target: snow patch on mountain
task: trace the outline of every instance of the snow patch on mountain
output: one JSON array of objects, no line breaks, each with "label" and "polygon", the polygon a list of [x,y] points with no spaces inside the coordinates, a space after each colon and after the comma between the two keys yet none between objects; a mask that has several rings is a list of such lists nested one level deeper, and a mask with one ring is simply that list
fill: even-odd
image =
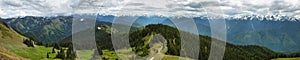
[{"label": "snow patch on mountain", "polygon": [[[95,14],[121,16],[156,16],[179,17],[194,17],[207,16],[208,13],[218,16],[227,17],[239,17],[255,15],[269,17],[267,20],[280,20],[279,17],[273,15],[282,15],[291,17],[298,19],[300,18],[300,0],[0,0],[0,18],[7,18],[27,16],[62,16],[78,14],[92,13]],[[294,20],[293,18],[290,20]]]}]

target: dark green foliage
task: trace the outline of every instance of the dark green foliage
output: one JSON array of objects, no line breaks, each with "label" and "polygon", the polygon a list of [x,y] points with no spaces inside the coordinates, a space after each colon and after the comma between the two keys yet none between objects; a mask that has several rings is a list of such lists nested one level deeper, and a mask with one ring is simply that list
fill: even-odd
[{"label": "dark green foliage", "polygon": [[25,44],[29,47],[34,47],[34,41],[27,39],[26,39],[22,42]]},{"label": "dark green foliage", "polygon": [[228,44],[226,46],[225,56],[224,54],[224,59],[228,60],[231,59],[235,60],[239,59],[246,60],[264,60],[269,59],[270,55],[274,55],[278,54],[274,52],[269,49],[268,49],[264,47],[252,45],[243,46],[239,46]]},{"label": "dark green foliage", "polygon": [[147,55],[149,51],[148,52],[149,47],[150,46],[146,45],[148,47],[140,47],[145,45],[143,40],[141,39],[148,35],[153,33],[156,34],[161,34],[166,40],[167,38],[167,47],[169,47],[167,53],[165,54],[175,55],[179,56],[180,54],[180,49],[181,47],[180,40],[177,39],[181,39],[179,37],[179,31],[176,29],[172,27],[160,24],[149,24],[151,25],[147,25],[143,30],[139,30],[131,33],[130,36],[130,43],[132,47],[136,47],[135,52],[137,52],[141,51],[145,53],[140,56],[144,56]]},{"label": "dark green foliage", "polygon": [[67,49],[66,55],[67,54],[66,58],[69,59],[74,60],[76,57],[76,52],[72,49],[74,48],[70,47]]},{"label": "dark green foliage", "polygon": [[51,58],[49,56],[50,52],[48,52],[46,56],[46,58]]},{"label": "dark green foliage", "polygon": [[55,50],[55,48],[52,48],[52,53],[56,53]]},{"label": "dark green foliage", "polygon": [[66,58],[66,54],[64,49],[60,49],[60,53],[59,51],[58,54],[57,53],[56,58],[66,59],[64,58]]},{"label": "dark green foliage", "polygon": [[289,53],[291,54],[277,53],[279,54],[270,55],[272,56],[268,59],[277,58],[289,58],[300,57],[300,53]]},{"label": "dark green foliage", "polygon": [[59,48],[59,52],[57,52],[56,58],[64,59],[69,60],[75,60],[76,56],[76,54],[75,49],[74,51],[72,45],[66,46],[68,47],[64,46],[59,45],[61,44],[55,43],[53,49],[52,48],[52,53],[55,53],[55,49]]},{"label": "dark green foliage", "polygon": [[54,44],[53,48],[57,49],[61,49],[60,45],[58,43],[54,43]]}]

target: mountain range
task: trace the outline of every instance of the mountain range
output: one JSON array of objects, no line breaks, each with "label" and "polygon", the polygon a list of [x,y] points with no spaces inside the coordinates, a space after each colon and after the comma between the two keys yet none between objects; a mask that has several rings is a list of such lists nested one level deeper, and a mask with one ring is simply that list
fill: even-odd
[{"label": "mountain range", "polygon": [[[284,16],[275,15],[273,16],[258,16],[252,15],[254,16],[232,17],[227,17],[225,18],[226,22],[227,34],[227,42],[238,45],[255,45],[264,46],[273,50],[277,52],[288,52],[286,53],[295,52],[300,52],[300,48],[294,48],[296,47],[300,47],[300,44],[296,44],[296,43],[300,43],[300,22],[298,19],[290,17]],[[62,40],[72,34],[71,32],[72,18],[74,18],[70,16],[48,17],[36,17],[29,16],[25,17],[17,18],[4,19],[5,22],[10,26],[21,33],[29,37],[32,37],[38,41],[50,43]],[[151,24],[158,24],[156,23],[167,25],[174,27],[176,27],[175,26],[172,21],[168,17],[156,16],[140,16],[142,17],[137,17],[136,21],[134,22],[132,26],[139,28],[144,28],[146,25]],[[210,36],[211,35],[210,24],[208,18],[210,17],[196,17],[192,19],[194,20],[194,21],[197,26],[198,30],[199,33],[195,33],[193,34],[198,34],[206,36]],[[97,15],[97,21],[100,22],[104,22],[113,23],[115,16],[103,16],[99,15],[98,17]]]},{"label": "mountain range", "polygon": [[[35,42],[26,36],[25,36],[7,25],[3,20],[0,20],[0,52],[0,60],[28,60],[26,59],[35,60],[39,60],[47,58],[46,56],[47,52],[49,52],[51,51],[51,47],[47,47],[41,46],[36,45]],[[31,45],[29,45],[25,43],[33,44]],[[26,41],[28,42],[25,42]]]},{"label": "mountain range", "polygon": [[[238,20],[228,20],[226,22],[230,28],[228,28],[228,34],[232,34],[227,37],[235,36],[231,41],[229,37],[228,40],[226,43],[226,47],[225,54],[223,59],[226,60],[230,59],[233,60],[243,59],[244,60],[260,60],[276,58],[285,57],[297,57],[297,54],[284,54],[279,52],[288,52],[290,53],[297,52],[297,48],[295,48],[297,42],[292,39],[294,36],[284,32],[289,29],[293,29],[291,31],[297,30],[297,26],[293,26],[298,24],[296,20],[291,24],[293,22],[287,21],[283,21],[280,26],[291,26],[293,27],[286,28],[282,30],[275,27],[269,27],[265,28],[261,27],[254,30],[252,21],[257,21],[256,24],[260,24],[264,26],[264,24],[280,24],[274,21],[263,21],[251,20],[251,24],[247,19],[246,21]],[[51,47],[50,48],[38,46],[34,48],[28,47],[24,44],[22,42],[27,39],[32,39],[43,44],[40,45],[49,46],[59,46],[67,48],[73,48],[68,45],[72,44],[72,35],[80,34],[82,32],[86,31],[90,31],[90,29],[86,29],[79,32],[68,35],[64,35],[66,31],[71,30],[66,28],[71,24],[72,17],[66,16],[61,16],[59,17],[28,17],[18,18],[6,19],[2,22],[1,29],[10,29],[15,35],[19,36],[23,36],[23,33],[25,37],[17,42],[11,44],[5,43],[1,43],[5,46],[16,45],[21,44],[15,47],[22,47],[26,52],[17,52],[20,51],[24,51],[19,49],[10,51],[0,55],[6,57],[10,54],[12,54],[8,56],[14,56],[22,58],[29,58],[38,59],[45,58],[46,53],[51,51]],[[163,59],[170,59],[179,58],[179,52],[181,44],[180,43],[179,31],[182,31],[177,29],[173,26],[175,26],[170,20],[166,19],[160,19],[164,21],[162,21],[144,24],[141,24],[146,21],[136,21],[138,24],[131,26],[129,37],[130,44],[132,48],[123,50],[121,51],[133,50],[136,54],[140,56],[144,56],[152,53],[150,52],[152,48],[148,45],[150,40],[153,36],[158,34],[162,36],[166,41],[166,52],[163,53]],[[118,30],[112,28],[113,22],[105,21],[97,19],[95,27],[96,36],[97,50],[100,54],[102,58],[107,59],[119,59],[120,56],[116,56],[113,48],[111,42],[111,32],[118,32],[124,29]],[[203,33],[207,33],[207,35],[202,35],[201,32],[199,34],[193,33],[187,31],[183,31],[183,32],[187,34],[191,34],[199,36],[200,46],[199,58],[194,59],[207,60],[210,52],[210,45],[213,38],[214,37],[210,37],[209,26],[208,20],[194,18],[194,19],[199,30]],[[34,58],[26,55],[27,51],[28,52],[40,53],[41,58]],[[121,54],[121,56],[132,56],[127,52],[123,52],[126,54]],[[56,34],[63,34],[59,37],[54,37],[55,33]],[[13,39],[1,39],[4,41],[15,40]],[[30,34],[26,34],[26,32],[37,33],[32,35]],[[194,37],[189,37],[193,40],[199,40]],[[46,38],[40,38],[42,40],[38,40],[41,35]],[[151,20],[150,18],[141,18],[140,20],[148,19]],[[57,38],[57,40],[47,39],[48,38],[52,38]],[[11,35],[1,35],[5,37],[9,37]],[[117,26],[129,26],[120,24]],[[49,28],[47,29],[37,29],[39,28]],[[185,58],[190,59],[187,55]],[[289,48],[284,50],[281,48]],[[132,57],[125,57],[128,58],[134,58]],[[269,30],[273,28],[275,30]],[[38,31],[44,31],[42,32],[36,32]],[[80,45],[79,43],[74,45]],[[275,50],[279,48],[279,51]],[[48,33],[53,32],[54,34]],[[162,18],[161,16],[157,18]],[[253,27],[248,27],[250,25]],[[49,32],[44,32],[48,30]],[[29,49],[34,49],[32,51]],[[40,50],[45,50],[45,52]],[[41,19],[41,21],[37,20]],[[20,23],[20,21],[24,23]],[[32,29],[38,30],[36,31]],[[28,36],[29,38],[25,38]],[[276,47],[272,47],[275,45]],[[4,50],[9,48],[5,48]]]},{"label": "mountain range", "polygon": [[11,27],[22,34],[31,38],[39,42],[48,43],[50,43],[61,40],[66,37],[71,35],[72,23],[72,17],[68,16],[50,17],[40,17],[26,16],[28,17],[18,18],[4,19],[5,22]]},{"label": "mountain range", "polygon": [[[264,16],[251,15],[253,16],[232,17],[225,17],[226,22],[227,34],[227,42],[238,45],[254,45],[265,46],[275,51],[280,52],[284,52],[288,53],[293,52],[299,52],[300,48],[296,48],[296,47],[300,47],[300,44],[296,44],[300,42],[300,21],[297,19],[292,17],[276,15]],[[211,28],[208,17],[196,17],[191,19],[195,20],[194,21],[197,27],[198,31],[198,33],[194,33],[194,34],[198,34],[206,36],[211,36]],[[152,18],[148,18],[150,17],[148,16],[142,16],[137,18],[135,23],[140,23],[144,26],[148,24],[149,23],[142,23],[146,21],[148,22],[150,21],[174,27],[176,27],[170,19],[170,18],[159,16],[150,16]],[[114,16],[99,16],[103,18],[107,17],[112,19],[104,19],[107,21],[113,21]]]},{"label": "mountain range", "polygon": [[[119,57],[123,56],[123,55],[130,56],[130,57],[121,58],[124,59],[130,59],[134,58],[128,53],[131,53],[126,50],[131,50],[131,49],[139,56],[143,56],[147,55],[151,53],[150,50],[151,46],[149,46],[151,39],[155,34],[159,34],[160,35],[166,40],[165,47],[166,52],[163,53],[162,57],[164,57],[163,60],[166,59],[175,59],[180,57],[180,50],[181,45],[179,31],[181,30],[177,30],[177,29],[170,26],[159,24],[152,24],[145,26],[145,28],[140,29],[131,31],[129,35],[129,40],[131,48],[125,48],[120,50],[123,51],[118,58],[118,56],[114,55],[117,53],[112,53],[106,54],[107,52],[106,53],[107,50],[112,51],[118,51],[113,48],[113,45],[111,39],[111,34],[107,28],[107,27],[111,27],[109,25],[103,24],[99,26],[104,29],[97,29],[96,31],[96,35],[97,49],[100,54],[103,58],[104,59],[120,59]],[[267,48],[261,46],[251,45],[247,45],[243,46],[239,45],[235,45],[228,43],[226,43],[226,47],[225,54],[223,59],[226,60],[235,60],[239,59],[250,60],[259,60],[270,59],[278,56],[282,53],[277,53]],[[192,59],[207,60],[210,52],[211,42],[213,38],[207,36],[197,35],[198,36],[199,36],[200,47],[199,58],[194,58]],[[72,43],[72,38],[71,36],[67,38],[60,42],[60,45],[63,45]],[[195,37],[188,37],[194,40],[199,40]],[[81,34],[83,33],[79,32],[75,34]],[[184,32],[183,33],[190,34],[192,33]],[[76,45],[80,45],[82,46],[83,44],[74,44]],[[85,30],[90,32],[90,29]],[[85,45],[89,46],[89,44],[85,44]],[[84,49],[88,49],[90,47],[88,47]],[[187,59],[190,56],[186,56]],[[103,57],[105,56],[110,56],[108,57]],[[196,48],[194,47],[189,47],[192,48]],[[78,51],[81,50],[80,48]],[[81,31],[84,32],[86,31]],[[187,49],[182,49],[185,50]]]}]

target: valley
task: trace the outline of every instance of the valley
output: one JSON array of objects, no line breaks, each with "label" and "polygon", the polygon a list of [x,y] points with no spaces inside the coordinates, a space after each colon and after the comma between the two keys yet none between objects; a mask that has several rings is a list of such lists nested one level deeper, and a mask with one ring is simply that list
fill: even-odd
[{"label": "valley", "polygon": [[0,60],[300,60],[300,0],[0,0]]},{"label": "valley", "polygon": [[[209,58],[211,43],[212,40],[223,41],[210,37],[209,30],[210,29],[209,24],[205,24],[206,20],[197,20],[197,25],[201,31],[200,32],[201,34],[180,30],[174,27],[175,25],[170,21],[162,19],[162,21],[143,24],[142,21],[137,21],[131,28],[129,32],[129,40],[131,48],[125,48],[117,50],[113,48],[113,45],[111,39],[111,33],[122,33],[123,28],[117,30],[111,26],[113,23],[109,21],[97,20],[94,28],[95,29],[96,48],[82,47],[82,49],[78,49],[74,50],[73,47],[75,45],[84,45],[86,44],[76,43],[77,44],[72,43],[72,35],[76,35],[81,34],[87,31],[94,31],[90,29],[86,29],[72,34],[70,29],[72,24],[72,17],[64,16],[57,17],[53,17],[49,18],[45,17],[28,17],[20,18],[4,19],[5,22],[1,22],[1,32],[0,36],[1,36],[0,49],[0,57],[4,59],[30,59],[34,60],[49,59],[69,59],[73,60],[90,59],[106,59],[110,60],[121,59],[127,60],[134,59],[141,59],[136,56],[147,57],[142,59],[153,59],[172,60],[180,58],[189,59],[187,60],[193,59],[206,60]],[[228,29],[230,34],[229,42],[226,42],[226,48],[225,53],[223,59],[226,60],[262,60],[289,58],[300,57],[299,53],[292,53],[298,51],[297,48],[292,48],[298,46],[296,39],[297,35],[295,36],[289,32],[285,32],[286,30],[271,28],[274,30],[265,29],[257,27],[258,31],[253,31],[253,28],[251,28],[239,31],[237,29],[242,27],[246,28],[248,25],[243,26],[240,24],[234,24],[245,22],[243,21],[233,21],[228,23],[231,28]],[[200,40],[200,47],[199,54],[198,58],[191,58],[188,56],[180,56],[181,44],[179,31],[185,34],[191,34],[195,36],[199,36],[199,38],[193,37],[188,37],[192,40]],[[120,26],[126,27],[129,25],[117,24]],[[285,26],[296,25],[299,23],[295,23]],[[298,26],[290,27],[287,29],[293,29]],[[277,43],[282,40],[286,40],[281,43]],[[284,50],[281,48],[289,48],[288,50]],[[150,18],[142,18],[139,20],[148,19]],[[252,39],[257,37],[261,37],[262,38]],[[282,52],[286,52],[291,51],[287,54]],[[278,47],[274,47],[275,44]],[[281,49],[279,50],[273,48],[275,48]],[[240,27],[233,27],[238,26]],[[281,36],[283,37],[276,37]]]}]

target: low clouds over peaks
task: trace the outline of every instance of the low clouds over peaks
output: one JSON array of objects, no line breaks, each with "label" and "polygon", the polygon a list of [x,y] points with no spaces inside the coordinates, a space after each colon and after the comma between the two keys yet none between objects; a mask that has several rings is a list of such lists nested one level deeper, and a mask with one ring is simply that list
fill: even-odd
[{"label": "low clouds over peaks", "polygon": [[[236,16],[259,15],[281,15],[300,18],[300,0],[214,0],[158,0],[0,0],[0,17],[5,18],[24,16],[49,16],[64,15],[68,15],[86,13],[94,13],[106,15],[114,15],[118,16],[123,15],[149,15],[172,16],[186,16],[190,17],[199,16],[206,16],[207,13],[213,13],[217,15],[228,16]],[[222,11],[222,13],[215,13],[218,11]],[[207,11],[209,10],[215,10],[213,11]]]}]

